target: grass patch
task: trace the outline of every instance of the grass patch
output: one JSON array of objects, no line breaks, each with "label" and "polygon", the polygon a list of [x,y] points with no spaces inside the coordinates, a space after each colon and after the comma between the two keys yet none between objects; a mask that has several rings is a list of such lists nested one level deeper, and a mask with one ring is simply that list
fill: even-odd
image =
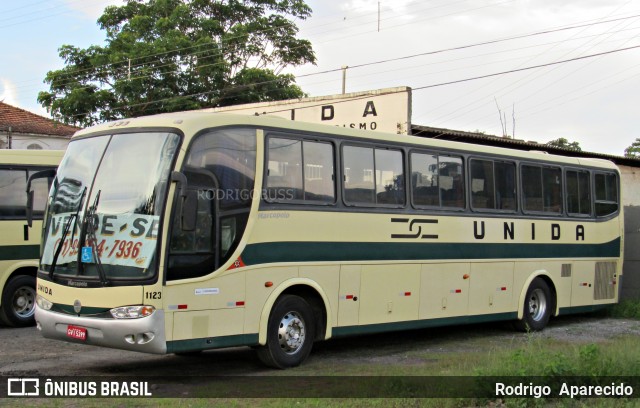
[{"label": "grass patch", "polygon": [[605,312],[608,316],[619,318],[631,318],[640,319],[640,299],[632,299],[630,300],[624,300],[606,309]]}]

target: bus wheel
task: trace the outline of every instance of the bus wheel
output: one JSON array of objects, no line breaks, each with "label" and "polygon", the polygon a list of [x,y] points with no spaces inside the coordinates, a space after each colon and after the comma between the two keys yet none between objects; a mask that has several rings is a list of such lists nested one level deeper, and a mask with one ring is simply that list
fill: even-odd
[{"label": "bus wheel", "polygon": [[8,325],[18,327],[23,327],[35,324],[34,313],[35,315],[36,295],[35,287],[36,281],[35,277],[24,275],[19,275],[9,280],[4,289],[2,296],[2,306],[0,310],[0,318]]},{"label": "bus wheel", "polygon": [[284,295],[278,299],[270,314],[267,329],[267,344],[258,348],[257,353],[261,361],[268,366],[281,369],[298,366],[307,358],[311,350],[315,336],[313,310],[303,298],[293,295]]},{"label": "bus wheel", "polygon": [[516,321],[516,329],[523,331],[538,331],[545,328],[551,316],[553,304],[554,304],[551,293],[547,283],[542,278],[535,278],[528,288],[524,302],[524,308],[523,319]]}]

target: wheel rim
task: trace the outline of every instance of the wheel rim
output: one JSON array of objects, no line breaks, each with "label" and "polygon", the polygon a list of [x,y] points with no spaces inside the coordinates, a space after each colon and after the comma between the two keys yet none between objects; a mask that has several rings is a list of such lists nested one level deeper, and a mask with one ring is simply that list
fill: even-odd
[{"label": "wheel rim", "polygon": [[529,298],[529,313],[531,317],[534,321],[540,321],[546,313],[547,307],[547,299],[543,290],[538,288],[538,289],[533,290]]},{"label": "wheel rim", "polygon": [[286,354],[294,354],[300,351],[305,341],[306,330],[304,321],[297,312],[287,312],[280,321],[278,332],[278,338],[280,347]]},{"label": "wheel rim", "polygon": [[15,291],[12,300],[12,307],[15,314],[21,318],[29,318],[33,316],[35,311],[35,302],[36,294],[34,289],[30,287],[26,286],[22,286]]}]

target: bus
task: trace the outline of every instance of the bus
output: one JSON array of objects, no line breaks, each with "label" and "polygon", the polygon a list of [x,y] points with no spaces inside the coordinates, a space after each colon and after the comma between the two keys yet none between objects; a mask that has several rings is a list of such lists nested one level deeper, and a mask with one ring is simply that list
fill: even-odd
[{"label": "bus", "polygon": [[[35,323],[34,317],[36,296],[35,285],[40,253],[39,248],[42,230],[41,222],[48,194],[48,187],[53,178],[52,172],[60,161],[64,152],[53,150],[20,150],[2,149],[0,153],[0,322],[10,326],[29,326]],[[30,176],[39,172],[49,172],[50,176],[39,179],[30,186],[33,192],[33,211],[32,218],[36,220],[33,230],[27,224],[27,181]]]},{"label": "bus", "polygon": [[72,138],[51,189],[43,232],[43,246],[37,285],[36,325],[45,338],[144,352],[185,354],[231,346],[251,346],[265,364],[278,368],[296,367],[307,358],[315,341],[349,335],[491,321],[514,321],[521,330],[542,330],[553,316],[594,310],[617,301],[622,270],[623,228],[619,172],[615,165],[605,160],[564,157],[548,154],[294,122],[276,118],[197,112],[184,112],[114,121],[80,131]]}]

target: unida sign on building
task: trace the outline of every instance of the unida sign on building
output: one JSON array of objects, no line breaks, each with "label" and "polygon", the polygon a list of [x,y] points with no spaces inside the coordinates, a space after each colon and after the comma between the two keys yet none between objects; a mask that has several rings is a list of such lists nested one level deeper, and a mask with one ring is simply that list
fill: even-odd
[{"label": "unida sign on building", "polygon": [[251,115],[271,115],[297,121],[324,124],[363,130],[369,130],[400,134],[408,134],[410,126],[411,104],[411,89],[407,87],[397,87],[363,92],[263,103],[247,104],[221,108],[205,109],[207,111],[222,112]]}]

